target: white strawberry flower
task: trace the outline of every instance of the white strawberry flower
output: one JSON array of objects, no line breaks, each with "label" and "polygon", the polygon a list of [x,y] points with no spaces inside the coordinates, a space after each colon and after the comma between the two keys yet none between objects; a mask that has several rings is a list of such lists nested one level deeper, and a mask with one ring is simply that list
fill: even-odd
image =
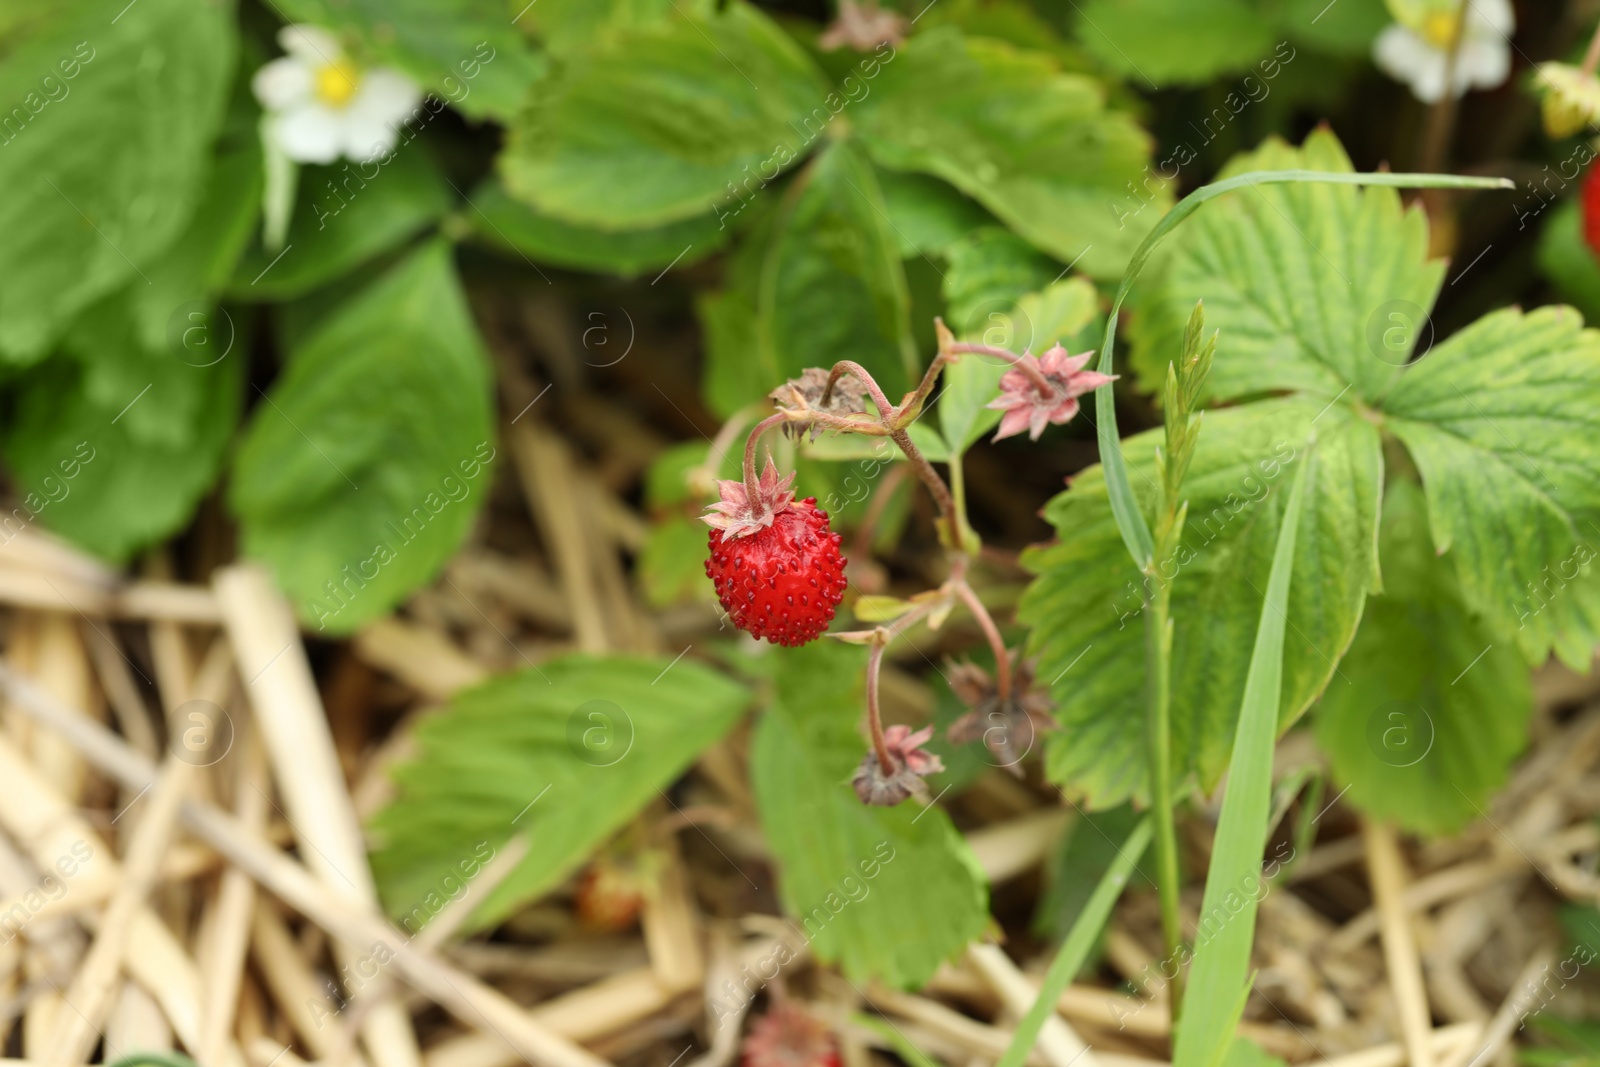
[{"label": "white strawberry flower", "polygon": [[[1416,97],[1425,103],[1438,103],[1446,93],[1447,70],[1452,96],[1460,97],[1470,89],[1490,89],[1505,83],[1511,69],[1511,36],[1515,30],[1515,17],[1509,0],[1466,0],[1464,13],[1454,0],[1416,5],[1416,14],[1386,28],[1374,42],[1374,60],[1392,78],[1408,84]],[[1449,65],[1452,46],[1456,49],[1453,68]]]},{"label": "white strawberry flower", "polygon": [[348,56],[333,34],[312,25],[289,25],[279,31],[278,41],[288,54],[264,65],[253,75],[252,90],[267,113],[263,130],[271,145],[293,162],[327,164],[342,156],[361,162],[393,150],[400,126],[421,100],[420,86],[404,74],[389,68],[362,69]]}]

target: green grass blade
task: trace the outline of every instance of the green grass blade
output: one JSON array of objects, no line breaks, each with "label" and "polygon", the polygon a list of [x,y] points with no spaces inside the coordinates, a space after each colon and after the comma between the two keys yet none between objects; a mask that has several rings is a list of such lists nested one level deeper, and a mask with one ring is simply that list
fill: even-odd
[{"label": "green grass blade", "polygon": [[[1130,260],[1111,309],[1097,367],[1101,373],[1114,373],[1113,351],[1119,313],[1129,291],[1156,246],[1183,221],[1207,201],[1236,190],[1257,185],[1311,183],[1412,188],[1513,189],[1515,184],[1507,179],[1435,174],[1340,173],[1304,170],[1254,171],[1201,187],[1175,204],[1145,238]],[[1112,389],[1108,384],[1095,391],[1098,446],[1107,486],[1110,505],[1127,549],[1139,569],[1144,572],[1153,553],[1152,536],[1132,490],[1121,450]]]},{"label": "green grass blade", "polygon": [[902,1033],[883,1018],[857,1013],[850,1016],[850,1021],[877,1034],[911,1067],[943,1067],[940,1062],[930,1057],[915,1045]]},{"label": "green grass blade", "polygon": [[1260,876],[1270,811],[1272,759],[1277,732],[1287,608],[1296,541],[1306,488],[1316,461],[1314,442],[1294,481],[1282,520],[1247,677],[1203,901],[1195,950],[1174,1051],[1173,1067],[1216,1067],[1228,1052],[1250,983],[1250,954],[1258,900],[1266,891]]},{"label": "green grass blade", "polygon": [[1140,858],[1150,843],[1153,830],[1151,821],[1147,816],[1135,826],[1078,916],[1049,968],[1035,1002],[1019,1023],[1010,1044],[996,1067],[1021,1067],[1041,1029],[1066,987],[1079,972],[1108,920],[1110,913]]}]

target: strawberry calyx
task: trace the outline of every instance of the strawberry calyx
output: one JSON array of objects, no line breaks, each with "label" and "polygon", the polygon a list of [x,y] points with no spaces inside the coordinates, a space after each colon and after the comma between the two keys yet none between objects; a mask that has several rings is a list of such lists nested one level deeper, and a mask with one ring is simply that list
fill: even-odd
[{"label": "strawberry calyx", "polygon": [[792,504],[795,495],[792,489],[794,473],[780,478],[770,455],[753,497],[745,482],[735,479],[719,480],[717,484],[720,500],[708,507],[708,513],[701,518],[710,526],[722,532],[723,540],[732,540],[756,533],[771,526],[780,511]]}]

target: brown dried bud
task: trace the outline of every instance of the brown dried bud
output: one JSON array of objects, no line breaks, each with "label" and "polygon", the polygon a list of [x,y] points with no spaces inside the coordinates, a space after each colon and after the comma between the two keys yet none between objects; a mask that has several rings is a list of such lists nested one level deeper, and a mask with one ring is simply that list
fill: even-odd
[{"label": "brown dried bud", "polygon": [[[867,414],[869,402],[864,385],[851,373],[842,373],[830,391],[826,389],[830,371],[819,368],[806,368],[798,378],[792,379],[768,394],[777,407],[786,412],[813,412],[844,417]],[[819,423],[797,420],[784,425],[785,432],[797,434],[809,429],[811,441],[815,441],[823,428]]]}]

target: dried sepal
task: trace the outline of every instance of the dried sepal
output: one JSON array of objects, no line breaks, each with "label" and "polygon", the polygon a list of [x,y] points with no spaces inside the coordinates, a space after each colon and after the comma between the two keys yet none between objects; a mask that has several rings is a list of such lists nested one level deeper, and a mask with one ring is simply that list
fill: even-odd
[{"label": "dried sepal", "polygon": [[1016,776],[1021,776],[1020,761],[1031,751],[1038,734],[1057,729],[1058,725],[1049,713],[1053,704],[1046,689],[1035,685],[1033,663],[1013,659],[1011,694],[1003,700],[989,671],[971,662],[951,663],[945,672],[952,690],[971,710],[955,720],[947,730],[946,739],[952,744],[964,744],[981,741],[994,756],[997,764]]},{"label": "dried sepal", "polygon": [[[806,368],[799,377],[789,380],[768,395],[780,410],[799,416],[812,412],[842,417],[869,414],[869,400],[865,385],[850,372],[842,373],[829,391],[827,384],[831,372],[820,368]],[[784,425],[784,431],[794,436],[809,430],[810,440],[815,441],[824,428],[820,422],[797,417]]]},{"label": "dried sepal", "polygon": [[875,806],[894,806],[914,795],[924,795],[928,792],[922,777],[945,770],[938,755],[923,751],[920,746],[932,738],[932,726],[913,732],[907,725],[895,724],[884,729],[884,737],[891,767],[885,771],[875,751],[869,749],[852,778],[852,784],[863,803]]},{"label": "dried sepal", "polygon": [[725,539],[730,540],[749,535],[771,526],[778,512],[792,503],[795,496],[792,488],[794,473],[780,477],[770,455],[760,479],[758,497],[752,502],[743,480],[729,479],[717,481],[720,500],[708,506],[707,513],[701,517],[712,528],[722,531]]}]

